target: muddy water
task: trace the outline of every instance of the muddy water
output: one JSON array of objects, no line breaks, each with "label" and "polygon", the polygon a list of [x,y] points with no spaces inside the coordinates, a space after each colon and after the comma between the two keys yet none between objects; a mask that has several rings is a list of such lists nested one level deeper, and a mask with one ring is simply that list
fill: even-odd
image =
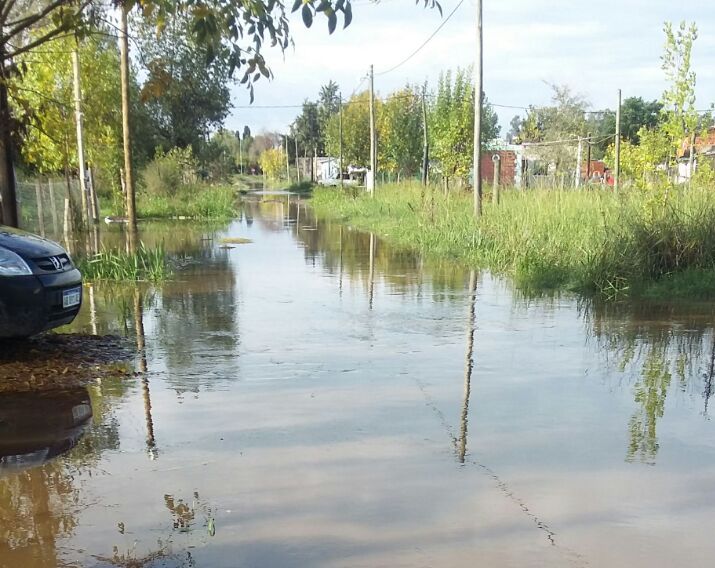
[{"label": "muddy water", "polygon": [[[103,378],[85,390],[56,394],[57,405],[45,398],[0,401],[0,566],[24,567],[79,566],[318,567],[587,566],[707,566],[715,552],[711,526],[715,513],[715,427],[710,419],[715,361],[712,306],[626,306],[606,309],[569,298],[523,299],[502,280],[392,249],[377,237],[313,219],[307,210],[278,196],[266,196],[263,203],[248,203],[240,219],[222,227],[146,226],[143,240],[161,240],[183,259],[176,280],[160,287],[92,286],[72,332],[125,334],[138,348],[135,379]],[[251,244],[222,246],[221,237],[247,237]]]}]

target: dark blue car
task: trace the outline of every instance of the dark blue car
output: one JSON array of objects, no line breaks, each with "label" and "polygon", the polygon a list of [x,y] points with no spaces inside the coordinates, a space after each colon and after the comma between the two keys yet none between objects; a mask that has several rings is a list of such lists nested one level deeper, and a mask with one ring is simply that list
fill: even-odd
[{"label": "dark blue car", "polygon": [[82,286],[81,275],[64,249],[55,242],[25,232],[0,225],[0,338],[18,338],[27,337],[72,322],[80,310],[82,299]]}]

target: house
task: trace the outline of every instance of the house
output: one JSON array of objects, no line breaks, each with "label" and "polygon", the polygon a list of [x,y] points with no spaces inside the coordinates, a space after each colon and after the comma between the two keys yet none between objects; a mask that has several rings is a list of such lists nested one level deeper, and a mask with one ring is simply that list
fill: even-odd
[{"label": "house", "polygon": [[698,163],[704,160],[708,160],[712,166],[715,166],[715,127],[710,127],[706,133],[695,136],[694,153],[692,161],[692,167],[693,171],[691,173],[691,141],[688,139],[683,140],[677,153],[678,163],[676,178],[676,183],[683,183],[688,181],[693,173],[697,171]]}]

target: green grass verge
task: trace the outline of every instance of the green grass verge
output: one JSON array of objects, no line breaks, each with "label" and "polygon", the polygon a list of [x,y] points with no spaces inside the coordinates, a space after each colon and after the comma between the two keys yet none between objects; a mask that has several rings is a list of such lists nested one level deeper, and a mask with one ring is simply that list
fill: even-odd
[{"label": "green grass verge", "polygon": [[[151,195],[139,190],[137,194],[137,214],[140,219],[166,219],[187,218],[203,220],[224,219],[229,219],[237,215],[237,190],[227,185],[218,185],[214,186],[199,184],[191,190],[182,191],[172,196]],[[122,200],[117,200],[101,210],[102,218],[108,215],[123,217],[125,213]]]},{"label": "green grass verge", "polygon": [[374,200],[364,193],[342,192],[335,188],[317,188],[313,194],[312,205],[318,216],[342,221],[363,229],[375,231],[394,244],[449,258],[511,276],[523,291],[569,290],[610,299],[633,297],[715,299],[715,194],[707,189],[669,189],[650,193],[573,190],[569,191],[504,191],[499,207],[485,201],[483,217],[478,221],[472,215],[472,193],[452,193],[446,196],[440,191],[413,185],[379,186]]}]

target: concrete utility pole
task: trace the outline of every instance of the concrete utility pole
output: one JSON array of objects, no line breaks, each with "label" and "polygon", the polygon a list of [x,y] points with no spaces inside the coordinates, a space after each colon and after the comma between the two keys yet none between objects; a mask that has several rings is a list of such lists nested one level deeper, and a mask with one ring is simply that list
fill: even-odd
[{"label": "concrete utility pole", "polygon": [[591,161],[592,143],[591,141],[592,135],[589,131],[587,134],[587,157],[586,180],[587,185],[590,181],[591,175]]},{"label": "concrete utility pole", "polygon": [[474,215],[481,218],[482,212],[481,147],[482,130],[481,117],[482,113],[483,89],[483,57],[482,0],[476,0],[477,48],[475,62],[475,100],[474,123],[473,179],[474,193],[473,197],[474,203]]},{"label": "concrete utility pole", "polygon": [[122,119],[124,162],[124,176],[126,191],[126,209],[128,228],[128,239],[127,243],[129,251],[133,253],[136,249],[137,232],[136,213],[135,190],[133,174],[130,126],[129,60],[128,47],[128,25],[127,21],[128,11],[126,2],[121,8],[120,29],[119,37],[120,49],[121,90],[122,98]]},{"label": "concrete utility pole", "polygon": [[75,48],[72,51],[73,81],[74,85],[74,98],[77,144],[77,152],[79,168],[79,182],[81,197],[81,216],[84,226],[88,227],[88,202],[85,163],[83,136],[83,120],[81,90],[79,50],[79,46],[75,44]]},{"label": "concrete utility pole", "polygon": [[301,174],[300,167],[298,161],[298,143],[297,136],[298,135],[294,134],[295,154],[295,161],[297,173],[297,182],[300,183],[301,181]]},{"label": "concrete utility pole", "polygon": [[374,96],[374,78],[373,65],[371,65],[369,74],[370,82],[370,98],[369,102],[370,116],[370,166],[372,178],[371,196],[374,197],[375,191],[375,187],[377,183],[377,147],[375,121]]},{"label": "concrete utility pole", "polygon": [[620,161],[621,139],[621,100],[622,96],[621,89],[618,89],[618,101],[616,113],[616,129],[615,152],[615,168],[614,189],[615,193],[619,191],[620,181]]},{"label": "concrete utility pole", "polygon": [[239,169],[241,176],[243,173],[243,157],[242,146],[243,142],[241,137],[239,137]]},{"label": "concrete utility pole", "polygon": [[582,154],[583,140],[579,135],[578,141],[577,156],[576,160],[575,177],[575,187],[580,187],[581,183],[581,168]]},{"label": "concrete utility pole", "polygon": [[286,165],[287,179],[289,186],[291,182],[290,174],[289,155],[288,137],[288,134],[286,134],[285,139]]},{"label": "concrete utility pole", "polygon": [[339,158],[339,162],[340,182],[341,190],[344,186],[343,177],[343,115],[342,96],[340,91],[339,94]]},{"label": "concrete utility pole", "polygon": [[422,183],[424,187],[428,184],[429,174],[429,154],[428,131],[428,123],[426,99],[426,85],[424,85],[422,92],[423,138],[423,148],[422,171]]}]

